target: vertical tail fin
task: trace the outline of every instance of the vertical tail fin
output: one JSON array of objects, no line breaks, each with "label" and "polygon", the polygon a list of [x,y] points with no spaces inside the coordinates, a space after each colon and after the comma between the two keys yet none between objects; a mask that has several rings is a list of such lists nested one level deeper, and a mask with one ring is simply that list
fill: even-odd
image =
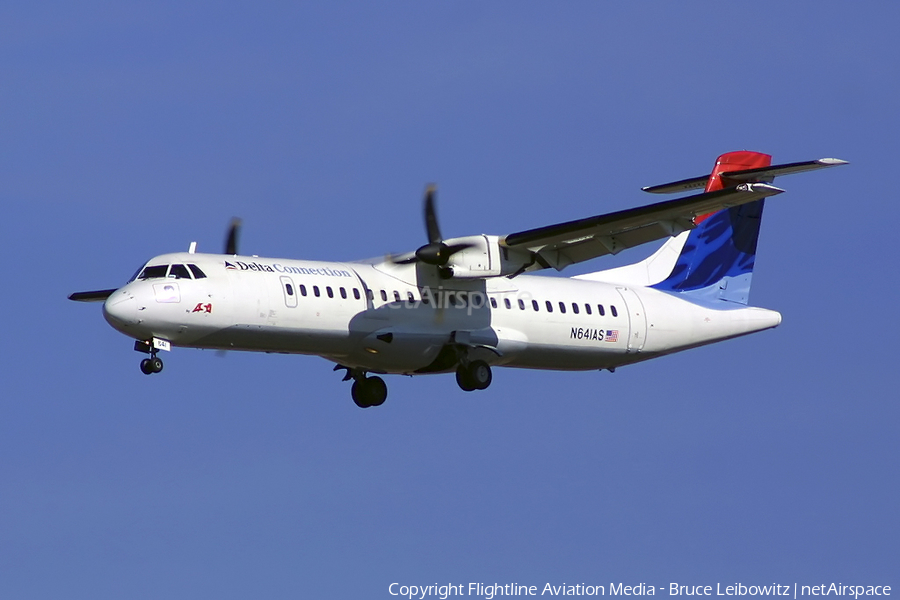
[{"label": "vertical tail fin", "polygon": [[[696,228],[691,230],[672,271],[667,278],[651,287],[664,291],[682,293],[699,300],[726,301],[746,305],[748,301],[764,200],[754,202],[701,216],[695,220]],[[724,174],[768,167],[771,163],[771,156],[757,152],[737,151],[720,155],[707,181],[705,191],[709,192],[737,185],[738,181],[731,182]]]}]

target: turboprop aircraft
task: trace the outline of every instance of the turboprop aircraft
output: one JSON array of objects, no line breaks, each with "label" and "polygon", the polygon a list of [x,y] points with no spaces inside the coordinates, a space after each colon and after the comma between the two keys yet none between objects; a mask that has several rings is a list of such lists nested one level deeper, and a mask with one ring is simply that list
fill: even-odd
[{"label": "turboprop aircraft", "polygon": [[[784,191],[772,185],[774,177],[846,164],[831,158],[771,166],[770,155],[739,150],[721,155],[709,175],[643,188],[648,193],[704,192],[644,206],[504,235],[474,235],[444,240],[436,219],[434,187],[427,188],[423,205],[428,242],[412,252],[378,261],[337,263],[239,255],[237,245],[239,222],[232,223],[223,254],[198,254],[193,242],[188,252],[160,255],[145,263],[122,288],[70,294],[71,301],[103,301],[103,315],[112,327],[135,340],[135,349],[148,355],[139,365],[147,375],[163,371],[159,351],[179,347],[318,355],[330,361],[352,381],[352,398],[360,408],[381,405],[387,397],[386,382],[375,374],[416,374],[455,373],[458,386],[466,391],[487,389],[492,380],[492,366],[566,370],[606,370],[775,327],[782,321],[779,312],[747,306],[764,200]],[[530,275],[542,269],[557,269],[663,238],[670,238],[651,257],[637,263],[569,278]]]}]

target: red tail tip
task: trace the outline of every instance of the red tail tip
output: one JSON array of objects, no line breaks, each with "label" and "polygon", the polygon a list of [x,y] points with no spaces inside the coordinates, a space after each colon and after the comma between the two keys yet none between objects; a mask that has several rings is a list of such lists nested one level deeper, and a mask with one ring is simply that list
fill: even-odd
[{"label": "red tail tip", "polygon": [[711,173],[705,189],[706,192],[719,190],[729,186],[727,180],[723,181],[721,174],[727,172],[766,167],[771,165],[771,156],[763,153],[748,151],[734,151],[723,154],[717,158],[715,165]]}]

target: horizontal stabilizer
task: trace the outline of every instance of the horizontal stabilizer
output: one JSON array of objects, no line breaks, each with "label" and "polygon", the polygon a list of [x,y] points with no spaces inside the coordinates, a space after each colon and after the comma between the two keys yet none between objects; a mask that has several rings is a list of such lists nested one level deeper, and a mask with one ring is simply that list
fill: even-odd
[{"label": "horizontal stabilizer", "polygon": [[[721,177],[726,180],[730,180],[733,184],[741,182],[770,182],[777,176],[797,173],[848,164],[848,161],[832,158],[825,158],[817,160],[791,163],[721,173]],[[705,188],[710,175],[706,175],[664,184],[644,187],[642,190],[649,193],[662,194],[674,193]]]},{"label": "horizontal stabilizer", "polygon": [[832,158],[824,158],[818,160],[783,164],[739,171],[726,172],[722,174],[723,178],[741,182],[755,182],[762,181],[771,182],[776,176],[792,174],[847,164],[849,162],[838,159]]},{"label": "horizontal stabilizer", "polygon": [[71,293],[68,297],[69,300],[84,302],[100,302],[105,300],[117,290],[114,289],[109,289],[103,290]]},{"label": "horizontal stabilizer", "polygon": [[690,178],[664,184],[643,187],[642,190],[649,193],[662,194],[677,193],[699,189],[703,189],[706,185],[710,175],[703,176]]}]

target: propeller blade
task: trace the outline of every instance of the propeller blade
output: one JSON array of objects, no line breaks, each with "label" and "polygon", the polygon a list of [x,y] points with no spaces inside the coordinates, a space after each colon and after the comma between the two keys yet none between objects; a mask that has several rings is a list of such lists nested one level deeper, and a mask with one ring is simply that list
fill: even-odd
[{"label": "propeller blade", "polygon": [[443,240],[438,224],[435,209],[435,201],[436,187],[432,184],[427,187],[424,202],[424,209],[425,223],[429,244],[439,243]]},{"label": "propeller blade", "polygon": [[426,230],[429,242],[416,250],[414,256],[404,255],[400,257],[391,257],[391,262],[399,265],[410,264],[418,261],[431,265],[441,267],[445,266],[452,255],[473,246],[470,242],[450,245],[444,243],[437,220],[435,205],[436,189],[435,184],[430,184],[426,189],[424,200],[424,215]]},{"label": "propeller blade", "polygon": [[456,253],[475,246],[475,244],[469,243],[458,243],[460,244],[445,245],[449,253],[448,257]]},{"label": "propeller blade", "polygon": [[390,262],[397,265],[402,265],[411,264],[418,261],[417,255],[409,256],[402,258],[399,256],[393,256],[389,257]]},{"label": "propeller blade", "polygon": [[240,230],[242,224],[242,220],[236,217],[231,221],[228,233],[226,238],[224,255],[238,255],[238,242]]}]

